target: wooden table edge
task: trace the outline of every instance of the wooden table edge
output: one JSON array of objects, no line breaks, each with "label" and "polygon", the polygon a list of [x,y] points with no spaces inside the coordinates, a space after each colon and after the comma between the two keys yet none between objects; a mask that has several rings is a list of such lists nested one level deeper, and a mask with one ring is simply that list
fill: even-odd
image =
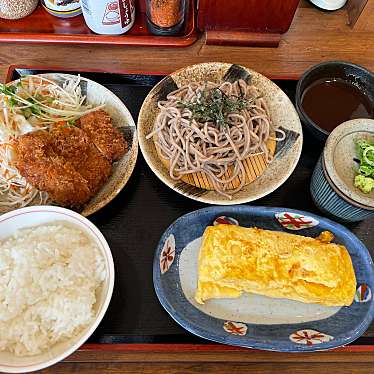
[{"label": "wooden table edge", "polygon": [[64,362],[77,363],[100,363],[142,362],[169,363],[182,362],[249,363],[261,362],[292,363],[345,362],[349,363],[365,362],[374,364],[374,346],[366,345],[354,345],[337,348],[332,350],[315,352],[303,352],[293,353],[265,351],[214,344],[84,344],[80,349],[64,360]]},{"label": "wooden table edge", "polygon": [[[58,72],[61,71],[67,72],[84,73],[84,72],[91,73],[101,73],[118,74],[151,75],[158,75],[165,76],[172,73],[172,70],[168,71],[157,71],[143,70],[125,69],[127,68],[119,69],[106,69],[94,68],[86,69],[72,68],[60,66],[37,65],[10,64],[7,70],[5,82],[7,83],[11,81],[13,76],[16,69],[39,70]],[[300,76],[299,74],[272,74],[270,75],[266,75],[267,78],[273,80],[298,80]]]}]

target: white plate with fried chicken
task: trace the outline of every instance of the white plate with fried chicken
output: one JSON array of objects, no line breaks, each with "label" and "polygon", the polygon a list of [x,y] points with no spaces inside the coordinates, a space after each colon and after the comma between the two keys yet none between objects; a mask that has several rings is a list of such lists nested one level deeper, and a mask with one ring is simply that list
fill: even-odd
[{"label": "white plate with fried chicken", "polygon": [[53,204],[75,209],[86,217],[109,203],[121,190],[127,182],[135,166],[138,150],[138,146],[135,123],[130,113],[122,101],[107,88],[91,80],[78,76],[56,73],[27,76],[6,85],[0,85],[0,212],[4,213],[24,206]]}]

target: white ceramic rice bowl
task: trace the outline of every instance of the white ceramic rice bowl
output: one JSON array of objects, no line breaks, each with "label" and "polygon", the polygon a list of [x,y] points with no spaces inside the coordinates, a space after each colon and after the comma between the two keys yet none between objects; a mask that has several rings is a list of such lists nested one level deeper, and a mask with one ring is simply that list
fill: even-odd
[{"label": "white ceramic rice bowl", "polygon": [[3,214],[0,218],[0,240],[10,236],[20,229],[41,225],[55,221],[66,222],[77,225],[96,242],[105,260],[105,267],[107,272],[107,276],[103,284],[97,292],[97,301],[95,305],[96,313],[94,321],[78,335],[61,343],[56,344],[47,352],[33,356],[19,357],[9,352],[0,351],[0,372],[13,373],[24,373],[43,369],[52,365],[62,360],[71,354],[81,346],[90,336],[95,330],[101,321],[107,309],[111,299],[114,283],[114,267],[112,255],[108,244],[101,232],[90,221],[79,214],[64,208],[52,206],[33,206],[16,210]]}]

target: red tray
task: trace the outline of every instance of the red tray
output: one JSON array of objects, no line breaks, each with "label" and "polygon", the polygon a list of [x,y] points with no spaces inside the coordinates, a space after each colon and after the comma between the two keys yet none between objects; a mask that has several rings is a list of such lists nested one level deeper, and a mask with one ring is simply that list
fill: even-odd
[{"label": "red tray", "polygon": [[195,24],[195,0],[191,0],[184,28],[179,36],[156,36],[148,32],[146,25],[146,16],[144,10],[144,4],[143,0],[138,0],[136,3],[136,19],[134,25],[129,32],[123,35],[99,35],[92,32],[86,25],[82,15],[71,18],[62,19],[49,14],[41,5],[29,16],[19,20],[7,20],[1,19],[0,24],[0,42],[38,43],[43,44],[54,43],[67,44],[123,45],[156,46],[185,47],[194,43],[197,39],[197,32]]},{"label": "red tray", "polygon": [[[278,362],[284,362],[295,355],[285,353],[269,352],[263,352],[258,350],[222,345],[203,340],[193,336],[183,330],[179,333],[172,320],[162,309],[157,302],[160,311],[149,303],[154,294],[152,289],[142,300],[150,310],[150,319],[136,322],[134,316],[131,312],[125,326],[115,325],[114,313],[124,313],[123,309],[116,310],[118,305],[112,305],[113,309],[107,311],[107,316],[87,343],[66,360],[72,362],[127,362],[146,361],[159,362],[186,361],[207,362],[211,361],[220,362],[269,362],[273,359]],[[163,196],[170,193],[167,187],[162,185],[139,157],[136,170],[127,188],[127,194],[121,194],[124,200],[120,200],[108,207],[106,211],[98,214],[92,218],[108,239],[115,234],[116,228],[110,229],[109,225],[112,215],[112,209],[115,209],[117,222],[123,218],[118,207],[124,204],[128,204],[128,196],[132,196],[133,202],[125,207],[128,217],[125,221],[129,222],[130,218],[135,222],[139,222],[132,214],[136,211],[130,207],[139,207],[137,198],[143,200],[153,179],[157,185],[157,196]],[[318,352],[319,357],[325,357],[326,361],[334,362],[343,359],[350,363],[358,357],[367,358],[364,354],[372,355],[374,351],[374,325],[367,334],[352,344],[347,346],[338,348],[328,352]],[[121,71],[108,73],[100,70],[81,71],[83,75],[90,74],[89,78],[100,81],[105,76],[107,81],[118,85],[122,84],[120,78],[143,75],[148,76],[162,76],[168,72]],[[8,71],[6,82],[12,81],[21,74],[30,74],[42,72],[60,71],[73,72],[77,73],[76,69],[53,67],[18,66],[12,65]],[[295,172],[296,179],[292,181],[292,189],[300,187],[305,182],[310,162],[309,155],[316,152],[314,145],[309,140],[309,144],[314,146],[304,150],[304,155],[309,161],[299,164],[299,172]],[[364,221],[358,224],[348,226],[370,248],[373,238],[366,235],[370,230],[371,221]],[[278,82],[285,91],[295,88],[297,77],[275,75],[270,77]],[[142,330],[153,320],[157,321],[158,328],[163,328],[162,334],[153,335],[147,334]],[[269,199],[265,201],[266,205],[272,204],[281,206],[284,196],[284,191],[279,190]],[[137,252],[135,257],[126,257],[134,254],[129,252],[124,258],[138,259],[137,265],[133,260],[133,267],[149,268],[151,262],[146,262]],[[179,208],[183,206],[190,211],[198,207],[195,202],[178,198],[175,206]],[[164,211],[159,220],[163,220],[163,226],[172,221],[170,210],[164,205],[157,209]],[[318,359],[311,358],[314,353],[298,353],[298,360],[309,362],[314,362]],[[304,203],[307,210],[315,209],[311,204],[311,199],[299,194]],[[131,286],[118,295],[114,295],[112,299],[116,304],[116,296],[127,295],[131,299],[130,290],[134,286]],[[120,249],[122,254],[123,248],[112,245],[113,256],[116,260],[115,251]],[[148,236],[156,235],[158,241],[159,232],[154,233],[151,226]],[[134,312],[140,310],[132,310],[134,303],[128,303],[126,307]],[[147,249],[151,255],[149,261],[153,261],[152,247]],[[106,228],[99,225],[101,221],[106,223]],[[135,289],[135,294],[140,294],[139,289]],[[134,186],[134,191],[131,190],[131,182]],[[142,251],[147,252],[145,244]],[[118,237],[114,242],[121,242]],[[325,355],[332,355],[328,360]],[[119,282],[115,290],[120,288]],[[131,84],[132,90],[136,84]],[[135,189],[138,194],[136,199]],[[151,239],[147,237],[146,242]],[[131,226],[132,231],[136,230]]]}]

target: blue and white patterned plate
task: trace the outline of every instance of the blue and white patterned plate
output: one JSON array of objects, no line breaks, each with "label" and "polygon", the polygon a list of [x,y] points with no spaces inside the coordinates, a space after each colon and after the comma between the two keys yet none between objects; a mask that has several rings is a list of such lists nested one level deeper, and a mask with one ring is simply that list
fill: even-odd
[{"label": "blue and white patterned plate", "polygon": [[[156,293],[162,305],[175,321],[191,333],[206,339],[225,344],[276,351],[315,351],[329,349],[348,344],[362,335],[370,324],[374,316],[374,304],[372,294],[374,283],[374,269],[372,260],[368,251],[361,241],[345,227],[330,220],[306,212],[280,208],[241,206],[229,206],[227,207],[210,207],[187,214],[176,220],[163,234],[156,251],[153,267],[153,280]],[[285,299],[276,299],[250,294],[246,294],[237,299],[208,300],[204,305],[197,304],[193,298],[197,283],[197,263],[202,234],[207,226],[220,223],[237,224],[246,227],[255,226],[264,229],[281,231],[313,237],[318,236],[321,231],[328,230],[336,236],[334,242],[345,245],[351,256],[357,280],[357,290],[353,304],[348,307],[326,307],[314,304],[307,304]]]}]

